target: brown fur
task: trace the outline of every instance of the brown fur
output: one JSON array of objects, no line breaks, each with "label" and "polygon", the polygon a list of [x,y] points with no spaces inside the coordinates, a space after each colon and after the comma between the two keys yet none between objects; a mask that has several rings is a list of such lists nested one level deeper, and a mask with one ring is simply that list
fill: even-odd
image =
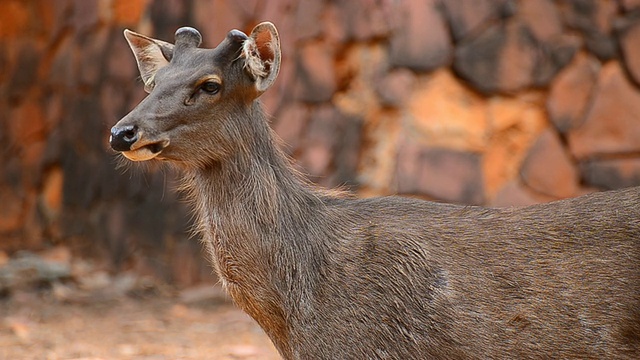
[{"label": "brown fur", "polygon": [[[263,49],[260,39],[278,39],[272,24],[260,24],[249,39],[234,31],[215,50],[185,48],[154,76],[155,86],[149,97],[114,127],[115,137],[121,127],[134,125],[145,131],[144,143],[170,139],[170,143],[155,156],[185,173],[183,188],[194,207],[198,228],[213,263],[232,299],[261,325],[285,359],[424,359],[563,359],[640,358],[640,188],[587,195],[579,198],[516,209],[493,209],[442,204],[400,197],[357,199],[315,188],[302,179],[279,149],[257,98],[273,81],[273,74],[246,73],[246,40]],[[192,85],[213,73],[221,78],[222,91],[207,95]],[[279,44],[269,44],[279,60]],[[277,72],[279,61],[264,69]]]}]

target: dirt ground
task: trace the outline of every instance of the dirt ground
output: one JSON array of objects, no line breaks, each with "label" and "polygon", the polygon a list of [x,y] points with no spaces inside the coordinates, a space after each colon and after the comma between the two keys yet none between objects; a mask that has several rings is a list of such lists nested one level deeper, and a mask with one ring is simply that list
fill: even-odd
[{"label": "dirt ground", "polygon": [[61,296],[53,296],[49,293],[25,292],[0,299],[0,359],[92,360],[111,359],[280,359],[276,351],[266,336],[255,322],[228,301],[218,299],[190,300],[184,297],[156,294],[139,297],[123,296],[114,297],[94,295],[85,299],[60,300]]}]

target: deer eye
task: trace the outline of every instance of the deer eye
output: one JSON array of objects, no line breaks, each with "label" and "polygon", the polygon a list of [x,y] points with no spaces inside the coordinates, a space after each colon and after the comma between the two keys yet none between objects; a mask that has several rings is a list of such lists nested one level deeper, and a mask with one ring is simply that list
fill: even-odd
[{"label": "deer eye", "polygon": [[211,95],[213,95],[217,94],[220,90],[221,86],[219,83],[212,81],[206,81],[200,86],[201,90]]}]

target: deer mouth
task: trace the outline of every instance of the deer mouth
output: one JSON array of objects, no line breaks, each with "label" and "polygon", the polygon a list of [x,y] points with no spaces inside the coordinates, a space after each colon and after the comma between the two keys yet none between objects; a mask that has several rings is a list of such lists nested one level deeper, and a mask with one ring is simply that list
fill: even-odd
[{"label": "deer mouth", "polygon": [[147,142],[143,143],[140,141],[134,144],[130,150],[122,152],[123,156],[132,161],[145,161],[150,160],[158,156],[169,144],[169,140],[159,140],[161,141]]}]

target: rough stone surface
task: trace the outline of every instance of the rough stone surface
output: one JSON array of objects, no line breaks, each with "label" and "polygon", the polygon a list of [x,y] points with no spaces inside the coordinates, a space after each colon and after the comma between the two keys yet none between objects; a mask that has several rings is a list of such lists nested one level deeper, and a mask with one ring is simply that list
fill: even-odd
[{"label": "rough stone surface", "polygon": [[618,10],[618,5],[616,1],[583,0],[559,1],[559,5],[563,20],[567,27],[574,29],[580,32],[585,39],[585,44],[588,50],[600,59],[604,61],[614,58],[617,53],[617,45],[612,33],[613,23]]},{"label": "rough stone surface", "polygon": [[640,183],[640,159],[634,158],[629,159],[595,160],[589,160],[581,162],[580,167],[580,171],[586,183],[591,186],[602,189],[615,189],[636,186]]},{"label": "rough stone surface", "polygon": [[307,123],[309,116],[309,110],[307,106],[295,103],[286,107],[279,113],[275,123],[274,122],[273,127],[284,143],[284,148],[290,153],[291,153],[300,146],[304,129]]},{"label": "rough stone surface", "polygon": [[636,84],[640,84],[640,40],[640,23],[636,23],[624,32],[624,33],[620,38],[620,45],[622,50],[624,63],[627,70]]},{"label": "rough stone surface", "polygon": [[297,95],[301,101],[318,103],[330,100],[337,87],[337,82],[334,65],[334,50],[332,46],[323,42],[310,42],[303,45],[300,50],[300,54],[296,62],[296,82],[295,87]]},{"label": "rough stone surface", "polygon": [[616,154],[626,152],[635,152],[640,151],[640,126],[638,126],[638,114],[640,114],[640,90],[627,79],[619,63],[613,61],[603,66],[599,74],[596,92],[590,109],[583,124],[579,127],[569,132],[569,143],[573,154],[580,159],[605,154]]},{"label": "rough stone surface", "polygon": [[329,18],[325,17],[330,28],[328,36],[331,38],[342,42],[355,40],[358,41],[364,41],[389,35],[396,22],[393,13],[390,8],[389,4],[383,2],[380,6],[372,6],[371,0],[355,0],[353,1],[341,1],[333,2],[328,5],[329,14]]},{"label": "rough stone surface", "polygon": [[407,100],[413,89],[413,85],[415,84],[415,75],[409,70],[402,68],[389,72],[383,79],[376,84],[376,90],[382,104],[388,106],[402,106]]},{"label": "rough stone surface", "polygon": [[504,28],[500,25],[496,25],[491,27],[478,36],[461,43],[456,47],[453,66],[459,76],[463,78],[480,91],[488,93],[497,91],[499,88],[499,79],[497,73],[500,65],[499,58],[503,47],[507,40]]},{"label": "rough stone surface", "polygon": [[540,194],[534,192],[518,181],[510,181],[501,188],[490,202],[491,206],[500,207],[518,207],[527,206],[543,202],[548,202],[554,200],[553,198],[541,196]]},{"label": "rough stone surface", "polygon": [[577,170],[562,143],[558,135],[552,129],[548,129],[540,135],[529,151],[523,162],[521,173],[522,179],[524,183],[537,192],[556,198],[565,198],[577,195],[579,177]]},{"label": "rough stone surface", "polygon": [[577,55],[572,63],[559,73],[552,83],[550,93],[547,102],[547,109],[550,118],[557,130],[563,134],[572,129],[577,127],[583,122],[585,114],[590,103],[600,66],[597,60],[586,54],[582,53]]},{"label": "rough stone surface", "polygon": [[464,0],[352,1],[250,0],[237,2],[218,0],[0,0],[0,240],[0,254],[64,244],[83,257],[98,256],[114,271],[129,269],[183,283],[196,282],[211,270],[203,265],[200,245],[188,238],[189,215],[173,189],[178,181],[175,173],[135,164],[121,169],[107,142],[109,128],[145,97],[133,56],[121,34],[124,27],[171,42],[178,27],[190,23],[201,31],[206,48],[216,46],[233,27],[249,33],[257,22],[267,18],[278,27],[282,46],[282,67],[277,81],[261,98],[273,126],[300,170],[325,187],[343,185],[366,197],[404,192],[423,198],[477,204],[526,204],[584,193],[584,184],[599,189],[638,184],[640,91],[639,68],[640,18],[638,0]]},{"label": "rough stone surface", "polygon": [[459,0],[449,0],[441,3],[446,12],[454,39],[457,41],[461,40],[468,36],[477,35],[478,31],[489,22],[497,19],[502,16],[508,5],[508,1],[496,0],[479,0],[475,1]]},{"label": "rough stone surface", "polygon": [[441,13],[438,11],[435,0],[409,0],[403,3],[404,7],[401,12],[402,24],[392,36],[390,45],[391,63],[396,66],[401,66],[420,71],[432,70],[447,63],[452,51],[452,47],[447,29]]},{"label": "rough stone surface", "polygon": [[533,143],[547,126],[547,121],[543,110],[540,105],[540,93],[524,94],[518,98],[494,97],[488,103],[488,113],[490,134],[484,153],[483,162],[485,190],[488,199],[492,199],[496,194],[506,183],[518,179],[521,164]]},{"label": "rough stone surface", "polygon": [[343,113],[351,115],[355,117],[364,117],[369,113],[376,110],[379,106],[380,101],[377,96],[375,91],[377,85],[389,70],[389,63],[387,55],[383,47],[376,45],[358,45],[348,47],[344,52],[344,58],[336,68],[339,79],[351,79],[345,86],[343,90],[338,91],[333,98],[333,102]]},{"label": "rough stone surface", "polygon": [[364,125],[363,134],[363,147],[359,163],[359,174],[358,179],[362,182],[361,194],[366,195],[375,195],[388,193],[392,193],[393,185],[393,178],[395,178],[397,150],[402,132],[401,116],[395,111],[383,111],[368,119]]},{"label": "rough stone surface", "polygon": [[624,9],[628,11],[640,8],[640,0],[621,0],[620,2]]},{"label": "rough stone surface", "polygon": [[559,11],[552,0],[539,0],[535,1],[521,1],[518,5],[518,15],[526,25],[531,32],[534,38],[539,42],[546,42],[551,41],[562,34],[562,23]]},{"label": "rough stone surface", "polygon": [[441,70],[427,78],[421,78],[416,85],[407,102],[406,126],[419,133],[426,143],[432,146],[445,146],[469,150],[480,150],[486,145],[488,121],[486,107],[483,99],[460,83],[449,71]]},{"label": "rough stone surface", "polygon": [[449,202],[469,204],[481,204],[484,200],[483,184],[480,157],[476,154],[445,149],[433,148],[426,148],[407,141],[401,146],[398,157],[398,193],[403,194],[424,194],[433,198],[439,198]]}]

